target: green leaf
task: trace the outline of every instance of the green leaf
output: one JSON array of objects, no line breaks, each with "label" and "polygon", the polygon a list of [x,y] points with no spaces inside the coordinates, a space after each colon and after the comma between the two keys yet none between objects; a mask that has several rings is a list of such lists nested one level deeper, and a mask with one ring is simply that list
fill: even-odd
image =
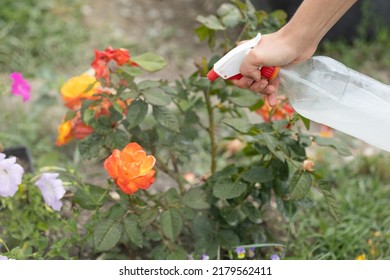
[{"label": "green leaf", "polygon": [[290,182],[289,188],[290,190],[289,198],[292,200],[300,200],[304,198],[310,190],[312,182],[312,178],[310,174],[301,170],[297,170],[293,176]]},{"label": "green leaf", "polygon": [[183,247],[179,246],[175,246],[175,247],[171,253],[169,253],[166,259],[169,260],[188,260],[188,254],[186,250]]},{"label": "green leaf", "polygon": [[82,116],[82,120],[85,124],[89,125],[91,120],[94,118],[96,111],[91,109],[86,109],[85,111],[84,109]]},{"label": "green leaf", "polygon": [[83,139],[78,142],[78,148],[80,152],[81,155],[86,159],[90,159],[98,156],[100,150],[104,145],[104,141],[103,137],[98,134],[94,133],[90,135]]},{"label": "green leaf", "polygon": [[258,103],[261,98],[259,95],[249,90],[245,90],[237,88],[234,88],[230,97],[230,101],[239,106],[244,107],[250,107]]},{"label": "green leaf", "polygon": [[259,210],[250,202],[246,202],[242,205],[241,206],[241,211],[247,216],[250,221],[256,224],[262,223],[262,216]]},{"label": "green leaf", "polygon": [[160,82],[152,80],[144,80],[140,82],[139,82],[137,86],[138,88],[138,90],[144,90],[150,88],[155,88],[160,86]]},{"label": "green leaf", "polygon": [[175,206],[180,204],[180,199],[178,191],[174,188],[171,188],[165,192],[164,196],[169,206]]},{"label": "green leaf", "polygon": [[123,222],[124,228],[126,234],[130,240],[132,242],[138,247],[142,247],[143,239],[143,234],[138,224],[137,217],[138,216],[132,215],[128,215]]},{"label": "green leaf", "polygon": [[70,110],[68,111],[67,112],[65,116],[64,121],[68,121],[72,119],[76,116],[77,112],[78,111]]},{"label": "green leaf", "polygon": [[145,98],[150,104],[158,106],[166,106],[170,104],[171,100],[171,96],[167,95],[161,88],[155,87],[151,87],[153,88],[148,88],[143,91],[142,93]]},{"label": "green leaf", "polygon": [[227,27],[234,27],[239,24],[242,20],[243,19],[242,15],[240,11],[235,5],[228,3],[224,3],[219,7],[217,11],[217,15],[221,18],[222,23]]},{"label": "green leaf", "polygon": [[314,137],[313,141],[319,145],[320,146],[328,146],[334,148],[340,155],[344,156],[348,156],[352,155],[350,148],[343,142],[337,139],[333,138],[325,138],[318,136],[314,136]]},{"label": "green leaf", "polygon": [[128,144],[130,139],[128,135],[122,130],[118,129],[115,129],[110,135],[109,137],[106,137],[105,141],[105,145],[111,149],[122,149]]},{"label": "green leaf", "polygon": [[160,56],[150,52],[146,52],[146,53],[133,57],[132,56],[132,61],[135,62],[141,67],[147,71],[152,72],[154,72],[160,70],[166,66],[167,64],[163,57]]},{"label": "green leaf", "polygon": [[263,139],[265,144],[272,154],[282,161],[285,161],[285,157],[283,152],[281,151],[279,151],[278,144],[278,140],[275,136],[270,133],[265,133],[261,134],[261,136],[262,140]]},{"label": "green leaf", "polygon": [[322,180],[319,184],[319,188],[318,188],[323,195],[326,201],[329,211],[331,215],[337,222],[341,222],[342,221],[340,209],[335,196],[331,189],[331,187],[328,182]]},{"label": "green leaf", "polygon": [[119,71],[119,72],[123,72],[130,76],[134,77],[138,76],[142,74],[142,70],[138,67],[132,66],[122,66]]},{"label": "green leaf", "polygon": [[153,223],[153,222],[157,217],[158,216],[158,212],[156,208],[151,208],[153,209],[148,208],[150,209],[145,209],[139,217],[139,223],[142,228],[144,228]]},{"label": "green leaf", "polygon": [[230,199],[238,197],[245,193],[247,189],[247,185],[244,183],[240,181],[234,182],[230,179],[228,178],[225,178],[218,180],[213,187],[213,195],[218,198],[225,199]]},{"label": "green leaf", "polygon": [[210,15],[206,17],[201,15],[200,15],[196,17],[196,20],[204,25],[208,28],[214,30],[224,30],[226,29],[215,15]]},{"label": "green leaf", "polygon": [[221,209],[221,215],[230,226],[235,226],[239,223],[240,219],[240,214],[236,208],[232,207],[225,207]]},{"label": "green leaf", "polygon": [[242,178],[246,181],[253,183],[262,183],[270,181],[274,179],[274,177],[271,170],[270,169],[259,166],[252,166],[249,170],[244,173]]},{"label": "green leaf", "polygon": [[230,230],[221,230],[218,234],[217,238],[220,245],[222,247],[226,249],[230,249],[232,247],[236,246],[240,244],[240,240],[238,236],[234,231]]},{"label": "green leaf", "polygon": [[175,132],[179,132],[179,121],[175,114],[166,107],[157,106],[153,106],[153,115],[157,123],[170,130]]},{"label": "green leaf", "polygon": [[178,237],[182,230],[183,224],[182,218],[178,210],[176,209],[169,209],[162,213],[160,217],[160,224],[164,235],[172,240],[174,240]]},{"label": "green leaf", "polygon": [[238,132],[243,133],[245,134],[249,132],[251,128],[251,124],[245,119],[241,118],[226,118],[221,121],[221,122],[227,125]]},{"label": "green leaf", "polygon": [[95,249],[98,251],[106,251],[111,249],[116,246],[120,239],[123,231],[123,228],[121,224],[113,220],[108,220],[108,219],[100,222],[96,225],[93,234],[93,238]]},{"label": "green leaf", "polygon": [[210,208],[210,206],[207,202],[207,196],[205,192],[202,189],[198,188],[191,188],[183,197],[183,204],[193,209],[202,210]]},{"label": "green leaf", "polygon": [[200,41],[203,41],[207,39],[210,35],[210,29],[203,25],[200,26],[195,29],[195,33],[197,34]]},{"label": "green leaf", "polygon": [[134,101],[133,101],[128,108],[128,111],[126,117],[126,130],[130,130],[140,124],[145,118],[147,114],[148,110],[148,104],[142,100],[138,99]]},{"label": "green leaf", "polygon": [[107,199],[106,192],[106,190],[100,187],[95,186],[91,185],[83,185],[83,187],[78,189],[77,190],[73,198],[73,201],[78,204],[84,209],[89,210],[94,210],[100,207],[104,204]]}]

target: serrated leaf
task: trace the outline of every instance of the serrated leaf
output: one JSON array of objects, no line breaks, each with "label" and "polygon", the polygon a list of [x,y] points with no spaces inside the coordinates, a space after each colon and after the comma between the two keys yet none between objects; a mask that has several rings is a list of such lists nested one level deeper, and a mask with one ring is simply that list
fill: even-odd
[{"label": "serrated leaf", "polygon": [[278,139],[273,135],[269,133],[265,133],[261,134],[261,136],[264,141],[265,144],[272,154],[282,161],[285,161],[285,157],[283,152],[278,150]]},{"label": "serrated leaf", "polygon": [[123,222],[124,228],[126,234],[130,240],[132,242],[138,247],[142,247],[143,239],[143,234],[139,226],[137,221],[137,217],[134,215],[130,215],[125,218]]},{"label": "serrated leaf", "polygon": [[226,249],[229,248],[239,245],[240,241],[239,237],[238,236],[234,231],[230,230],[220,230],[218,234],[218,241],[221,247],[226,248]]},{"label": "serrated leaf", "polygon": [[321,182],[319,185],[319,189],[320,191],[323,195],[326,201],[329,211],[331,215],[337,222],[341,222],[342,221],[340,209],[335,196],[330,187],[329,183],[325,182]]},{"label": "serrated leaf", "polygon": [[129,137],[124,131],[119,129],[115,129],[110,135],[109,137],[106,137],[105,142],[105,146],[110,148],[113,149],[123,149],[129,142]]},{"label": "serrated leaf", "polygon": [[157,106],[153,106],[153,115],[157,123],[158,123],[164,127],[175,132],[179,132],[179,121],[175,114],[166,107]]},{"label": "serrated leaf", "polygon": [[152,87],[144,90],[142,93],[145,98],[147,102],[153,105],[160,106],[166,106],[170,104],[171,100],[171,96],[167,95],[161,88],[156,87]]},{"label": "serrated leaf", "polygon": [[122,225],[113,220],[103,220],[96,225],[93,234],[94,246],[97,251],[106,251],[112,249],[119,241],[121,237],[123,230]]},{"label": "serrated leaf", "polygon": [[246,120],[242,118],[226,118],[221,121],[221,122],[227,125],[238,132],[243,133],[245,134],[249,132],[251,128],[251,124]]},{"label": "serrated leaf", "polygon": [[126,117],[126,123],[127,125],[125,129],[130,130],[141,123],[145,118],[147,114],[148,110],[148,104],[142,100],[138,99],[138,100],[133,101],[128,108],[128,111]]},{"label": "serrated leaf", "polygon": [[271,170],[270,169],[259,166],[252,166],[249,170],[244,173],[242,178],[246,181],[253,183],[262,183],[270,181],[274,179],[274,177]]},{"label": "serrated leaf", "polygon": [[250,107],[258,103],[260,98],[259,95],[249,90],[245,90],[237,88],[234,88],[232,92],[231,96],[229,97],[230,101],[239,106],[244,107]]},{"label": "serrated leaf", "polygon": [[300,200],[304,198],[310,190],[312,182],[312,178],[310,174],[301,170],[297,170],[293,176],[290,182],[289,188],[290,190],[289,198],[292,200]]},{"label": "serrated leaf", "polygon": [[350,148],[344,143],[341,141],[337,139],[333,138],[326,138],[318,136],[315,136],[313,140],[316,143],[320,146],[328,146],[334,148],[340,155],[344,156],[348,156],[352,155]]},{"label": "serrated leaf", "polygon": [[169,209],[162,213],[160,217],[160,224],[164,235],[172,240],[176,239],[178,237],[182,230],[183,224],[182,218],[178,210],[176,209]]},{"label": "serrated leaf", "polygon": [[226,29],[215,15],[210,15],[206,17],[201,15],[200,15],[196,17],[196,20],[204,25],[208,28],[212,30],[224,30]]},{"label": "serrated leaf", "polygon": [[262,223],[262,217],[260,211],[250,202],[246,202],[242,205],[241,206],[241,211],[247,216],[250,221],[257,224]]},{"label": "serrated leaf", "polygon": [[180,199],[178,191],[174,188],[171,188],[165,192],[164,196],[169,206],[174,206],[179,204],[180,203]]},{"label": "serrated leaf", "polygon": [[229,178],[225,178],[217,181],[213,187],[213,195],[218,198],[225,199],[230,199],[238,197],[242,195],[247,189],[247,185],[244,183],[240,181],[234,182],[230,179]]},{"label": "serrated leaf", "polygon": [[239,223],[240,219],[240,214],[236,208],[232,207],[225,207],[221,209],[221,215],[230,226],[235,226]]},{"label": "serrated leaf", "polygon": [[98,156],[100,150],[104,145],[104,141],[103,137],[98,134],[94,133],[90,135],[83,139],[78,142],[78,148],[80,152],[81,155],[86,159],[90,159],[95,157]]},{"label": "serrated leaf", "polygon": [[202,189],[198,188],[193,188],[188,191],[183,197],[183,204],[193,209],[202,210],[210,208],[209,202],[208,204],[207,202],[207,196],[205,192]]},{"label": "serrated leaf", "polygon": [[160,70],[166,66],[167,64],[163,57],[160,56],[156,54],[150,52],[146,52],[146,53],[133,57],[132,56],[132,61],[136,63],[141,67],[146,70],[150,72],[154,72]]},{"label": "serrated leaf", "polygon": [[153,221],[157,218],[158,214],[158,213],[157,209],[153,208],[151,209],[146,210],[148,211],[143,211],[141,215],[139,217],[139,223],[142,228],[144,228],[153,223]]}]

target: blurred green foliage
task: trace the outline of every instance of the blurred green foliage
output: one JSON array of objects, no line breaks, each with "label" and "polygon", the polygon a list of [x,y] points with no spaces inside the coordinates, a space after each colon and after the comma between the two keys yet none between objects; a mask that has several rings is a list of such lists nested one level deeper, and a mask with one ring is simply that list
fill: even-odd
[{"label": "blurred green foliage", "polygon": [[21,1],[7,0],[2,0],[0,12],[0,63],[2,72],[10,72],[15,71],[22,72],[26,75],[32,75],[44,67],[51,69],[61,70],[69,66],[77,57],[75,53],[87,38],[87,33],[82,24],[82,16],[79,1],[75,0],[25,0]]}]

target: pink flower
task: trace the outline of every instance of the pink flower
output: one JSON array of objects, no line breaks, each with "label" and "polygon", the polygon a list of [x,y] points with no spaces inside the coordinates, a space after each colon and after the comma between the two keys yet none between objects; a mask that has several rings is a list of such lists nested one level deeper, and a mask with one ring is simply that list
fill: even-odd
[{"label": "pink flower", "polygon": [[0,152],[0,196],[7,197],[12,197],[17,192],[19,184],[21,184],[24,171],[20,165],[16,163],[16,157],[11,157],[6,159],[6,155]]},{"label": "pink flower", "polygon": [[62,207],[62,203],[60,199],[63,197],[66,191],[65,190],[60,179],[57,179],[57,178],[59,174],[57,173],[42,173],[41,177],[39,179],[35,184],[40,190],[44,199],[46,203],[56,211],[60,211],[61,207]]},{"label": "pink flower", "polygon": [[23,99],[24,102],[28,101],[30,98],[30,94],[31,88],[28,82],[24,79],[22,74],[17,72],[13,72],[9,77],[13,80],[13,82],[11,90],[12,94],[16,95],[20,95]]}]

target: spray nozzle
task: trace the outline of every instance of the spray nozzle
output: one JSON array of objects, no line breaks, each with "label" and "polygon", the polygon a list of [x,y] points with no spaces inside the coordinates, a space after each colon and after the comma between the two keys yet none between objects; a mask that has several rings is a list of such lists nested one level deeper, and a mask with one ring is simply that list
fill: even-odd
[{"label": "spray nozzle", "polygon": [[[241,44],[236,47],[223,56],[220,60],[215,63],[213,68],[208,72],[207,76],[210,81],[213,81],[219,77],[231,80],[236,79],[240,79],[242,76],[239,70],[242,62],[244,58],[249,52],[249,51],[259,43],[261,38],[261,34],[259,32],[256,37]],[[270,67],[266,66],[260,68],[261,75],[269,80],[273,80],[277,75],[280,68],[272,66]]]}]

